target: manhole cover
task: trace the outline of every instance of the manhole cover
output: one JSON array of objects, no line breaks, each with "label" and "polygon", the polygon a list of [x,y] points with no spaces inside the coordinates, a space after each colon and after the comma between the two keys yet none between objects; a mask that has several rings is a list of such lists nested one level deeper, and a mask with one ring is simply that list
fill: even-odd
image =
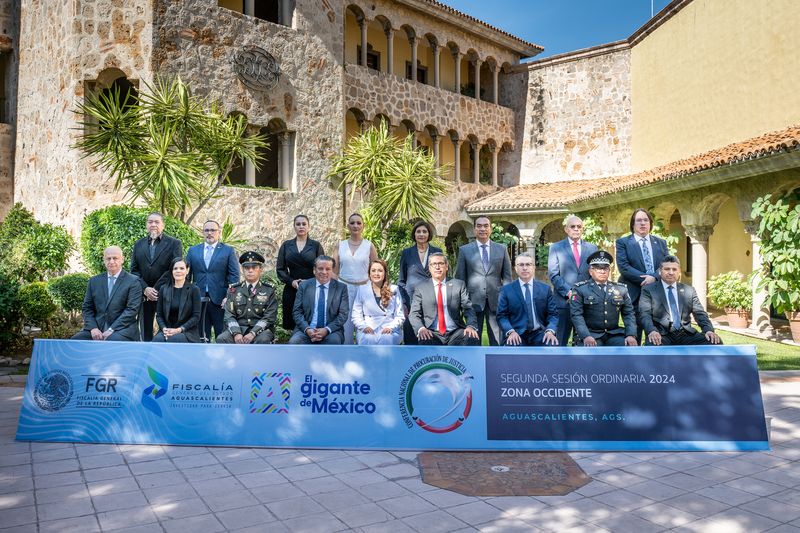
[{"label": "manhole cover", "polygon": [[548,452],[423,452],[418,457],[424,483],[470,496],[511,496],[564,495],[592,481],[567,453]]}]

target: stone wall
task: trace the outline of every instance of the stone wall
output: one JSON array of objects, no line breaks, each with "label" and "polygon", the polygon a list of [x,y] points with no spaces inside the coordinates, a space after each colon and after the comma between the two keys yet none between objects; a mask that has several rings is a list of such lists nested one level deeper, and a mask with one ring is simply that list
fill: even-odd
[{"label": "stone wall", "polygon": [[4,81],[0,81],[4,85],[0,90],[5,97],[0,109],[0,220],[2,220],[13,203],[13,193],[14,185],[13,181],[16,128],[17,89],[19,29],[18,25],[20,4],[19,0],[0,0],[0,51],[3,55],[3,62],[0,66],[6,68],[3,73]]},{"label": "stone wall", "polygon": [[13,125],[0,123],[0,220],[2,220],[7,212],[13,204],[13,167],[14,155],[12,149],[14,136]]},{"label": "stone wall", "polygon": [[[631,164],[631,106],[630,49],[577,59],[549,62],[545,60],[533,63],[528,70],[508,77],[517,79],[506,84],[504,99],[524,103],[524,113],[518,113],[517,118],[524,121],[523,128],[518,129],[519,184],[593,178],[629,173]],[[518,163],[510,158],[508,164],[512,167]]]}]

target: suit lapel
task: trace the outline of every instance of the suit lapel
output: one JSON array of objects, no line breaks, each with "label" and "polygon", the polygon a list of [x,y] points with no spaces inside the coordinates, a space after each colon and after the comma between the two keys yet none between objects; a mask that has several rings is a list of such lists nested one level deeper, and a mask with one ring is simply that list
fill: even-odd
[{"label": "suit lapel", "polygon": [[[212,256],[209,260],[209,264],[206,268],[207,271],[209,271],[216,257],[219,255],[221,246],[223,246],[219,243],[217,243],[212,252]],[[203,264],[205,265],[205,263],[203,260]]]},{"label": "suit lapel", "polygon": [[[630,237],[630,242],[635,251],[634,253],[638,259],[639,264],[643,267],[642,270],[646,269],[642,252],[641,247],[638,242],[638,241],[633,233]],[[630,254],[630,250],[631,246],[629,246],[629,256]]]},{"label": "suit lapel", "polygon": [[[122,282],[124,278],[124,271],[121,270],[118,275],[110,294],[109,295],[106,287],[106,309],[118,290],[118,288]],[[108,278],[106,272],[106,284]]]},{"label": "suit lapel", "polygon": [[[184,306],[187,300],[189,292],[188,290],[185,290],[181,291],[181,298],[179,303],[178,320],[181,321],[182,319],[183,314]],[[184,289],[186,289],[188,285],[184,284]]]},{"label": "suit lapel", "polygon": [[[162,234],[156,245],[155,250],[152,261],[149,261],[151,265],[155,263],[158,259],[160,255],[166,247],[166,240],[164,235]],[[149,258],[149,249],[148,251],[148,260]]]}]

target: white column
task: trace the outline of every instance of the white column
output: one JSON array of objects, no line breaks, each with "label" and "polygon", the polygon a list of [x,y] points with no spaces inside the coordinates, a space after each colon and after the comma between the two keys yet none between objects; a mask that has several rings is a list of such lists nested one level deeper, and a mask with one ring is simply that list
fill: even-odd
[{"label": "white column", "polygon": [[462,93],[461,92],[461,58],[462,54],[457,51],[452,53],[454,59],[455,65],[455,87],[454,91],[458,94]]},{"label": "white column", "polygon": [[494,104],[499,104],[499,68],[496,64],[492,67],[493,81],[493,100],[492,100]]},{"label": "white column", "polygon": [[280,147],[280,164],[279,187],[286,189],[291,189],[292,168],[291,153],[291,132],[281,132],[278,136]]},{"label": "white column", "polygon": [[493,146],[491,151],[492,155],[492,185],[497,188],[498,185],[498,155],[499,149],[497,146]]},{"label": "white column", "polygon": [[431,134],[432,145],[432,149],[436,168],[440,167],[440,146],[441,136],[436,134]]},{"label": "white column", "polygon": [[452,140],[454,148],[454,181],[459,184],[461,177],[461,165],[460,148],[463,141],[457,140]]},{"label": "white column", "polygon": [[255,167],[251,161],[247,160],[245,162],[245,178],[247,186],[256,186],[256,171]]},{"label": "white column", "polygon": [[[761,276],[757,273],[753,278],[751,287],[752,289],[752,312],[750,329],[759,334],[772,335],[773,329],[771,323],[770,310],[766,291],[757,289]],[[744,222],[746,232],[750,235],[751,241],[752,272],[760,273],[762,266],[762,258],[760,252],[760,244],[761,240],[757,232],[760,222],[751,220]]]},{"label": "white column", "polygon": [[395,30],[391,28],[388,28],[385,33],[387,38],[387,74],[393,74],[394,54],[394,48],[393,44],[394,38],[394,34]]},{"label": "white column", "polygon": [[[713,232],[713,226],[691,225],[685,226],[686,234],[691,238],[692,252],[692,285],[697,293],[698,298],[702,306],[707,310],[707,289],[708,267],[708,241],[710,236]],[[657,269],[660,265],[654,265]]]},{"label": "white column", "polygon": [[244,13],[245,15],[254,16],[254,10],[255,0],[244,0]]},{"label": "white column", "polygon": [[292,23],[291,0],[280,0],[280,8],[281,24],[291,27]]},{"label": "white column", "polygon": [[361,33],[361,50],[360,57],[361,65],[365,67],[367,66],[367,60],[368,42],[367,37],[368,23],[366,19],[362,18],[359,22]]},{"label": "white column", "polygon": [[473,182],[478,184],[480,180],[480,154],[481,144],[477,143],[473,143],[471,144],[473,151]]},{"label": "white column", "polygon": [[417,81],[417,41],[416,37],[410,37],[409,42],[411,49],[412,56],[411,59],[411,81]]},{"label": "white column", "polygon": [[474,78],[475,92],[475,99],[480,101],[480,69],[482,62],[480,59],[476,58],[475,61],[475,74]]},{"label": "white column", "polygon": [[434,43],[431,47],[433,56],[434,66],[434,85],[436,88],[440,88],[440,55],[441,47]]}]

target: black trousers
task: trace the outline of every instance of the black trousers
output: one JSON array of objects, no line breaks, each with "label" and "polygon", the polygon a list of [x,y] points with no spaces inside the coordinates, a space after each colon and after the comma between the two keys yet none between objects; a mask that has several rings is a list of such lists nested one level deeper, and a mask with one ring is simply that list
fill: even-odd
[{"label": "black trousers", "polygon": [[211,343],[211,331],[213,326],[215,337],[219,337],[225,330],[223,321],[224,315],[224,309],[219,304],[215,304],[209,297],[209,300],[205,306],[204,335]]},{"label": "black trousers", "polygon": [[[90,331],[86,330],[81,330],[71,337],[71,340],[93,340]],[[135,341],[139,339],[132,339],[122,336],[118,332],[114,332],[108,337],[107,341]]]},{"label": "black trousers", "polygon": [[556,335],[560,346],[567,346],[570,336],[573,332],[573,325],[572,323],[570,306],[568,304],[567,306],[559,309],[558,323]]},{"label": "black trousers", "polygon": [[[712,344],[708,341],[703,333],[696,331],[691,333],[685,329],[681,329],[661,334],[662,346],[679,345],[709,345]],[[648,338],[645,345],[652,346],[652,344]]]},{"label": "black trousers", "polygon": [[[606,333],[600,337],[596,338],[597,346],[625,346],[625,341],[626,335],[623,333],[612,334],[610,333]],[[582,339],[579,344],[576,340],[576,345],[583,346]]]},{"label": "black trousers", "polygon": [[154,329],[157,301],[150,301],[144,300],[142,303],[141,314],[140,312],[141,321],[140,325],[142,340],[145,341],[152,341],[154,334]]},{"label": "black trousers", "polygon": [[502,335],[496,316],[496,312],[489,309],[488,300],[485,301],[482,309],[480,310],[473,308],[476,312],[478,324],[479,345],[482,338],[484,323],[485,321],[487,325],[487,334],[490,346],[499,346]]},{"label": "black trousers", "polygon": [[[524,346],[528,347],[533,346],[546,346],[543,341],[545,330],[540,328],[535,331],[526,331],[519,334],[522,342],[520,346]],[[504,340],[504,345],[509,346],[505,342]],[[507,342],[507,336],[506,339]]]},{"label": "black trousers", "polygon": [[463,327],[450,331],[443,335],[437,331],[431,330],[433,337],[427,340],[418,340],[418,345],[459,346],[480,346],[480,338],[477,339],[465,336]]},{"label": "black trousers", "polygon": [[404,345],[418,345],[419,343],[416,334],[413,329],[407,317],[403,325],[403,341]]}]

